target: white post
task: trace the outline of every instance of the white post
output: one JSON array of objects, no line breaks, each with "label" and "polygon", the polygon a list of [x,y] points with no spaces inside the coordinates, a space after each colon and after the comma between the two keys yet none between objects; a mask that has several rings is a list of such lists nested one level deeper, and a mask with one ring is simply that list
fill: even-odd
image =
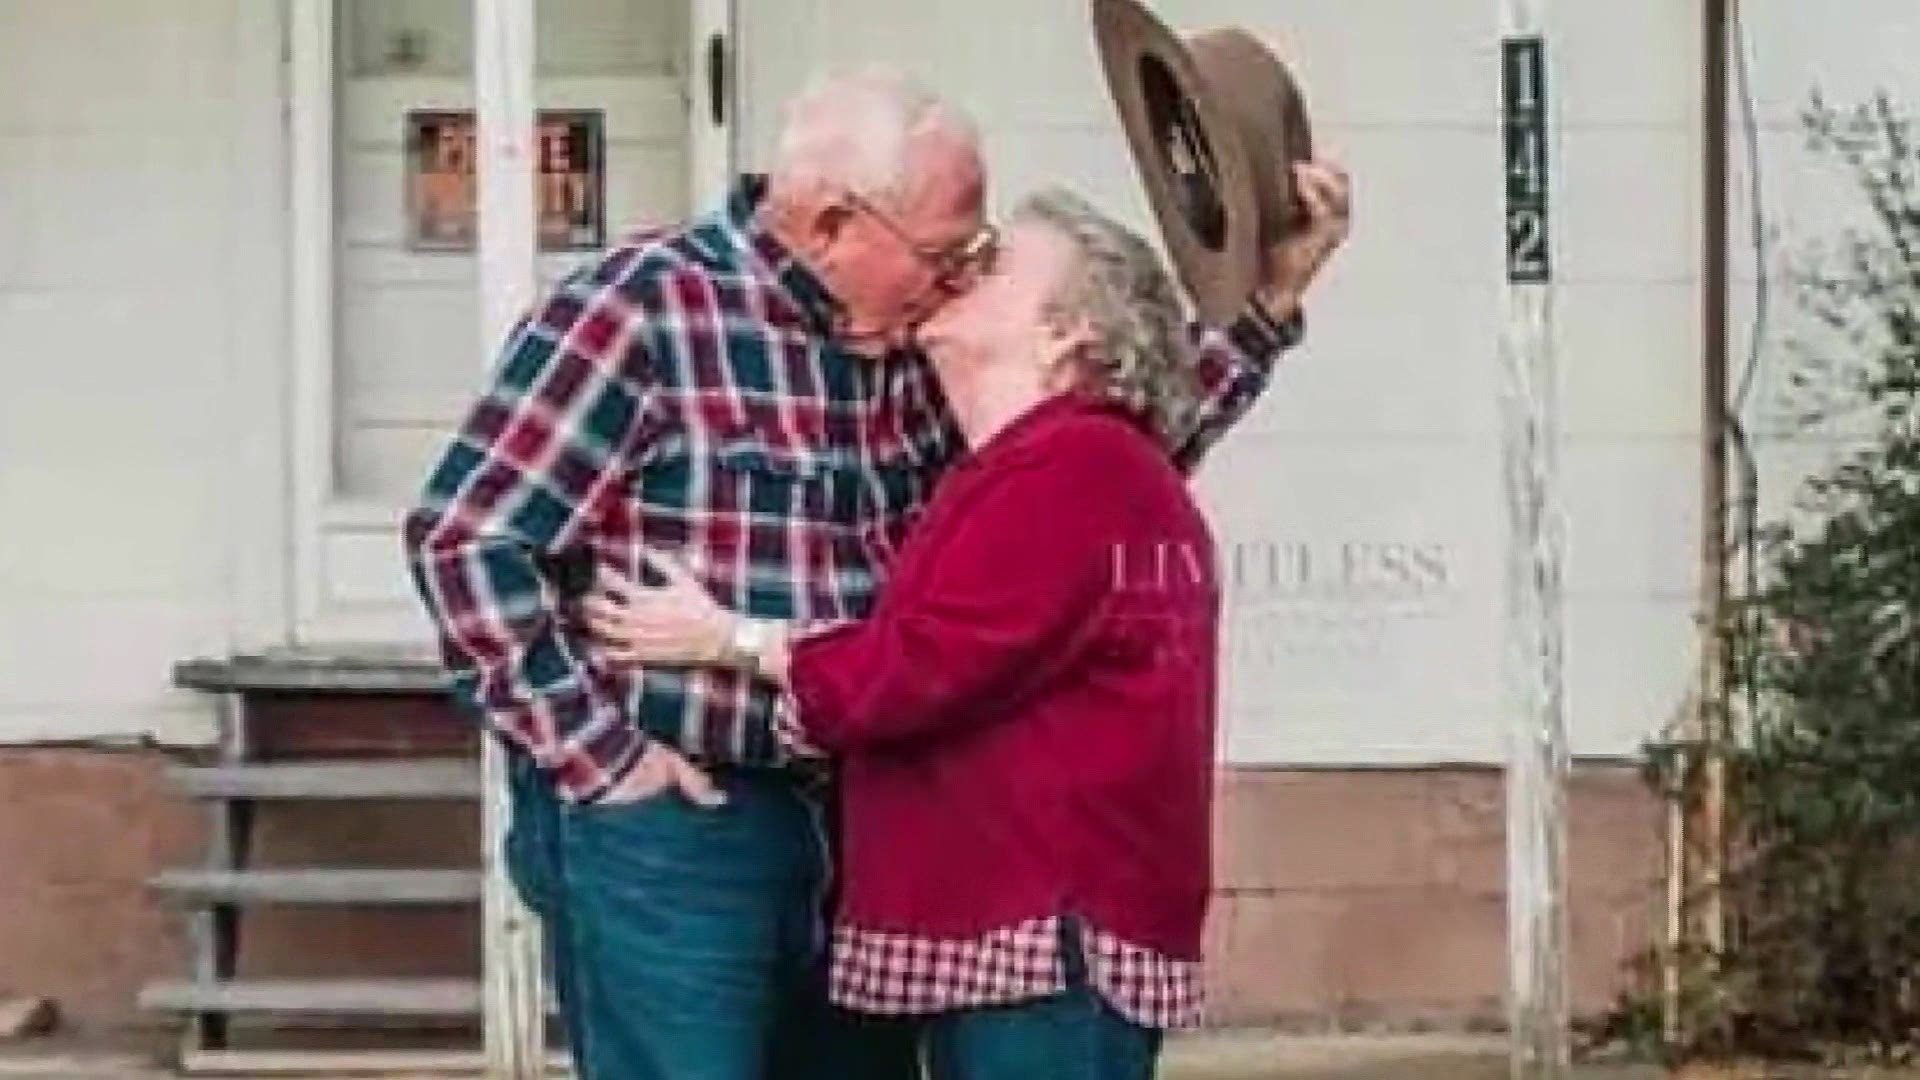
[{"label": "white post", "polygon": [[1509,521],[1505,591],[1509,733],[1506,777],[1508,878],[1510,1072],[1514,1080],[1564,1078],[1569,1070],[1565,833],[1566,750],[1562,658],[1562,558],[1565,534],[1556,490],[1560,433],[1557,371],[1553,349],[1550,235],[1548,211],[1550,125],[1543,0],[1500,0],[1508,260],[1500,391],[1505,494]]},{"label": "white post", "polygon": [[323,604],[321,540],[325,507],[334,494],[335,306],[335,137],[336,5],[334,0],[293,0],[288,9],[287,35],[289,40],[288,203],[291,218],[289,291],[293,377],[293,588],[296,637],[307,641]]},{"label": "white post", "polygon": [[[476,0],[473,6],[475,25],[475,90],[477,109],[479,355],[491,361],[512,325],[532,301],[536,276],[533,134],[534,128],[535,17],[533,0]],[[483,859],[486,870],[483,903],[484,1032],[487,1075],[496,1080],[533,1080],[544,1073],[545,1035],[539,932],[532,915],[520,903],[504,873],[503,843],[511,812],[504,754],[494,739],[483,739]]]},{"label": "white post", "polygon": [[734,158],[732,141],[739,98],[738,48],[733,38],[733,0],[689,0],[688,77],[688,148],[691,204],[699,205],[725,196],[731,183]]}]

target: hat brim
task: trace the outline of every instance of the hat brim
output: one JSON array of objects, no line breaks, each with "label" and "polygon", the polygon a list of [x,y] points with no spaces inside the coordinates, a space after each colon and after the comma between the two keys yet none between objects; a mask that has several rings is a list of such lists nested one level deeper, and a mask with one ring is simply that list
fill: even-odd
[{"label": "hat brim", "polygon": [[1221,326],[1237,315],[1258,283],[1261,227],[1249,149],[1219,96],[1230,89],[1210,87],[1186,45],[1168,28],[1134,0],[1092,0],[1093,19],[1104,71],[1137,170],[1144,185],[1168,255],[1201,320]]}]

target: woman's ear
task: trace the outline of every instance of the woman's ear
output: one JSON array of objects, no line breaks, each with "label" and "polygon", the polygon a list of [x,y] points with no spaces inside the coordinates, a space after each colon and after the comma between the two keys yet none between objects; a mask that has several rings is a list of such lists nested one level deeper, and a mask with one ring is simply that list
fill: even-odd
[{"label": "woman's ear", "polygon": [[1043,323],[1044,328],[1042,348],[1047,366],[1054,368],[1082,365],[1092,362],[1099,343],[1099,337],[1090,320],[1082,316],[1068,316],[1055,312],[1049,314]]},{"label": "woman's ear", "polygon": [[1098,347],[1100,338],[1091,321],[1083,315],[1069,318],[1059,316],[1052,321],[1056,338],[1061,342],[1063,351],[1076,359],[1091,358],[1090,354]]}]

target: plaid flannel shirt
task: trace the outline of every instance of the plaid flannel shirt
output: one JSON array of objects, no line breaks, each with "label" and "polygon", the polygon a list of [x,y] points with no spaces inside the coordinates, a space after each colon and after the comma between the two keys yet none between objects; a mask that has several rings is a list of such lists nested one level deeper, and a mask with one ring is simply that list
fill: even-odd
[{"label": "plaid flannel shirt", "polygon": [[[677,229],[638,235],[561,281],[512,334],[490,383],[435,466],[403,530],[414,580],[440,634],[456,697],[546,772],[566,800],[594,802],[631,769],[649,740],[660,739],[700,762],[779,767],[791,760],[772,728],[779,698],[768,685],[722,670],[620,670],[598,658],[564,611],[562,589],[540,557],[572,552],[643,579],[642,547],[677,554],[727,608],[753,616],[807,623],[858,618],[868,610],[890,556],[961,440],[927,361],[915,355],[863,360],[833,343],[835,305],[823,285],[757,220],[763,182],[749,178],[721,209]],[[1225,332],[1200,332],[1198,353],[1206,396],[1201,418],[1176,458],[1190,466],[1263,390],[1284,341],[1271,324],[1249,315]]]}]

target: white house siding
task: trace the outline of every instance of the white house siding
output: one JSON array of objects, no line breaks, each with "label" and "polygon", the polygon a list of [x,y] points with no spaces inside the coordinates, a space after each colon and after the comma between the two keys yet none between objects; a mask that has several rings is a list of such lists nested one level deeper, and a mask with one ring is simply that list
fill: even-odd
[{"label": "white house siding", "polygon": [[[170,660],[283,640],[289,630],[282,27],[279,5],[228,0],[7,0],[0,16],[0,428],[0,740],[205,736],[204,704],[165,689]],[[1355,239],[1311,304],[1311,341],[1201,479],[1225,546],[1244,560],[1229,696],[1229,754],[1235,761],[1363,764],[1495,759],[1499,746],[1496,654],[1500,533],[1494,409],[1498,271],[1494,5],[1480,0],[1163,0],[1157,7],[1180,27],[1242,22],[1281,42],[1308,87],[1322,142],[1353,165],[1360,199]],[[1698,9],[1691,2],[1554,3],[1554,87],[1562,118],[1555,201],[1568,430],[1570,692],[1576,752],[1623,755],[1681,706],[1689,670],[1697,495]],[[1041,181],[1068,181],[1139,223],[1146,213],[1104,95],[1080,0],[901,5],[880,0],[790,0],[742,5],[742,163],[763,165],[783,100],[816,68],[872,60],[907,66],[969,106],[984,124],[1001,206]],[[1791,0],[1748,0],[1769,219],[1795,238],[1832,225],[1835,183],[1805,155],[1792,116],[1816,84],[1844,102],[1881,86],[1920,101],[1920,10],[1904,0],[1852,0],[1815,9]],[[1846,431],[1821,444],[1768,442],[1766,498],[1779,505],[1802,469],[1845,445]],[[1735,143],[1734,352],[1744,351],[1751,276],[1740,147]],[[1299,589],[1303,553],[1335,585],[1309,605]],[[1281,577],[1263,588],[1254,570],[1272,553]],[[1790,325],[1775,289],[1773,340]],[[1761,393],[1781,372],[1777,356],[1762,367]]]},{"label": "white house siding", "polygon": [[[1730,256],[1734,310],[1730,328],[1736,378],[1753,362],[1753,387],[1741,408],[1759,457],[1761,514],[1770,519],[1787,516],[1807,474],[1828,468],[1856,446],[1869,418],[1843,416],[1810,429],[1799,426],[1785,391],[1794,360],[1788,341],[1811,330],[1807,318],[1796,309],[1783,262],[1819,239],[1835,240],[1845,228],[1871,225],[1861,194],[1833,159],[1808,151],[1800,116],[1815,90],[1840,107],[1861,104],[1884,90],[1911,118],[1920,114],[1920,5],[1900,0],[1853,0],[1837,6],[1813,6],[1786,0],[1749,0],[1746,21],[1750,44],[1752,108],[1757,127],[1761,225],[1771,235],[1765,246],[1769,273],[1762,289],[1756,278],[1752,188],[1744,121],[1733,132]],[[1752,349],[1754,304],[1763,292],[1767,300],[1757,360]],[[1737,98],[1732,102],[1737,116],[1744,110]]]},{"label": "white house siding", "polygon": [[0,484],[0,742],[151,736],[192,742],[207,735],[205,702],[168,691],[168,665],[186,654],[215,653],[280,623],[281,417],[276,412],[285,357],[279,311],[278,22],[271,5],[244,0],[183,0],[161,4],[113,0],[10,0],[0,4]]},{"label": "white house siding", "polygon": [[[283,642],[292,630],[283,5],[260,0],[0,0],[0,743],[208,737],[205,701],[166,688],[173,659]],[[1327,145],[1353,165],[1360,199],[1355,239],[1313,301],[1311,341],[1201,479],[1224,541],[1252,564],[1273,550],[1293,577],[1264,593],[1243,580],[1231,682],[1228,755],[1236,762],[1370,765],[1492,759],[1498,752],[1495,652],[1500,538],[1493,399],[1498,265],[1493,3],[1484,0],[1160,0],[1176,25],[1245,22],[1291,44]],[[1626,754],[1681,703],[1691,663],[1689,611],[1697,514],[1698,0],[1557,0],[1553,77],[1563,125],[1556,188],[1571,525],[1570,673],[1576,751]],[[1316,774],[1235,770],[1222,797],[1222,883],[1210,940],[1223,1018],[1497,1014],[1502,931],[1499,785],[1487,774]],[[1140,223],[1146,212],[1104,99],[1080,0],[742,0],[742,164],[764,165],[782,102],[814,68],[871,60],[911,67],[973,109],[985,126],[1001,206],[1037,182],[1066,180]],[[192,848],[194,822],[166,785],[157,756],[11,750],[0,755],[4,799],[34,808],[0,833],[11,934],[0,935],[0,970],[24,972],[79,1020],[129,1017],[139,983],[180,969],[176,943],[141,882]],[[1793,242],[1857,218],[1833,177],[1803,151],[1794,115],[1813,86],[1844,102],[1883,87],[1920,106],[1920,7],[1907,0],[1745,0],[1760,118],[1766,218]],[[1609,1001],[1621,959],[1641,948],[1655,814],[1629,775],[1600,769],[1577,777],[1572,801],[1574,945],[1583,1003]],[[1801,472],[1847,447],[1849,430],[1787,441],[1765,403],[1785,364],[1770,351],[1749,417],[1764,438],[1765,500],[1777,510]],[[1754,281],[1738,139],[1733,180],[1734,355],[1743,356]],[[1350,552],[1361,578],[1308,607],[1297,584],[1302,550],[1324,571]],[[1770,343],[1794,325],[1777,284]]]},{"label": "white house siding", "polygon": [[[1228,675],[1228,756],[1238,763],[1377,764],[1495,760],[1500,754],[1497,648],[1502,532],[1495,397],[1501,266],[1496,7],[1486,1],[1163,0],[1155,8],[1180,29],[1238,22],[1271,39],[1293,62],[1313,106],[1319,143],[1351,165],[1358,204],[1354,240],[1311,303],[1309,345],[1288,361],[1274,390],[1207,466],[1200,484],[1226,550],[1242,559]],[[1552,78],[1563,125],[1554,180],[1568,437],[1563,467],[1573,548],[1568,572],[1569,674],[1574,750],[1589,755],[1627,754],[1682,702],[1688,676],[1697,481],[1698,14],[1671,0],[1554,4]],[[751,24],[747,147],[762,162],[781,100],[813,66],[882,61],[907,66],[972,109],[984,128],[1000,205],[1040,182],[1069,182],[1139,224],[1147,214],[1103,89],[1083,3],[999,1],[917,8],[909,20],[883,0],[810,0],[757,11]],[[763,37],[792,47],[753,50]]]}]

